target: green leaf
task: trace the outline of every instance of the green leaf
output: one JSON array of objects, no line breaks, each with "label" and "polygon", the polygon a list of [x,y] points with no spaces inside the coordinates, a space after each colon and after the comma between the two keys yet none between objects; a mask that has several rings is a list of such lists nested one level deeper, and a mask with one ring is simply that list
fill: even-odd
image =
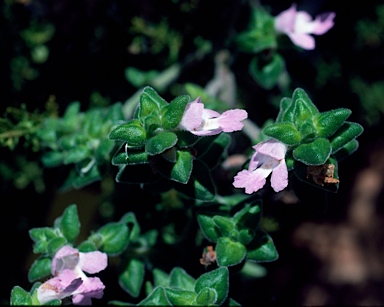
[{"label": "green leaf", "polygon": [[302,99],[298,99],[295,101],[296,107],[295,105],[294,122],[296,126],[300,130],[303,124],[307,122],[312,122],[313,114],[313,110],[312,110],[310,105],[309,105]]},{"label": "green leaf", "polygon": [[293,103],[292,99],[287,97],[283,97],[280,102],[280,107],[278,115],[275,122],[277,123],[284,122],[293,122],[293,115],[294,115],[293,111],[294,109],[292,107]]},{"label": "green leaf", "polygon": [[[120,222],[125,224],[129,225],[130,230],[129,239],[130,241],[134,241],[140,234],[141,228],[140,230],[140,226],[137,221],[135,214],[132,212],[127,212],[127,213],[123,215],[123,216],[120,220]],[[147,233],[150,232],[149,230]]]},{"label": "green leaf", "polygon": [[178,150],[177,153],[177,160],[173,167],[172,168],[170,175],[170,179],[181,183],[186,183],[188,182],[192,172],[193,162],[193,158],[192,154],[188,151],[184,151]]},{"label": "green leaf", "polygon": [[157,268],[154,268],[152,272],[153,274],[154,283],[155,287],[159,287],[160,286],[165,287],[169,287],[170,283],[170,277],[168,274],[161,270]]},{"label": "green leaf", "polygon": [[113,156],[112,161],[112,165],[120,165],[125,164],[132,165],[141,164],[145,164],[149,162],[149,155],[144,151],[140,151],[131,149],[127,149],[127,152],[123,151],[118,152]]},{"label": "green leaf", "polygon": [[143,92],[140,96],[140,100],[138,112],[139,116],[139,118],[144,118],[149,115],[153,112],[160,112],[160,107],[158,103],[149,95],[148,94]]},{"label": "green leaf", "polygon": [[277,123],[270,125],[266,127],[262,130],[262,133],[268,136],[278,140],[285,144],[290,145],[296,145],[300,143],[301,141],[301,136],[299,132],[294,124],[290,122],[280,122],[282,123]]},{"label": "green leaf", "polygon": [[221,267],[207,273],[202,274],[197,280],[195,286],[195,292],[198,293],[205,288],[211,288],[216,290],[217,294],[217,299],[216,304],[219,305],[223,303],[227,297],[229,288],[229,273],[227,267]]},{"label": "green leaf", "polygon": [[254,262],[247,260],[241,270],[241,274],[249,278],[261,278],[266,276],[267,274],[267,269],[263,266]]},{"label": "green leaf", "polygon": [[199,224],[201,230],[204,236],[210,241],[215,243],[218,239],[220,236],[220,232],[213,219],[213,218],[214,217],[207,214],[203,214],[201,213],[197,215],[197,220]]},{"label": "green leaf", "polygon": [[80,112],[80,102],[75,101],[69,104],[66,109],[62,119],[62,126],[61,128],[66,132],[71,132],[75,131],[77,126],[79,123],[79,119],[80,117],[78,116]]},{"label": "green leaf", "polygon": [[197,304],[204,306],[209,306],[215,303],[217,299],[218,295],[215,289],[210,288],[206,287],[208,288],[204,288],[197,294],[196,299],[195,298]]},{"label": "green leaf", "polygon": [[43,153],[41,160],[44,166],[48,168],[55,167],[59,166],[64,163],[64,154],[65,153],[61,152],[52,151],[50,152]]},{"label": "green leaf", "polygon": [[144,122],[144,126],[147,133],[147,138],[149,138],[154,135],[155,135],[158,130],[162,130],[161,125],[161,121],[160,116],[158,112],[154,112],[149,115],[145,117]]},{"label": "green leaf", "polygon": [[77,163],[87,158],[91,155],[91,153],[87,146],[83,145],[79,145],[79,146],[70,150],[66,152],[65,151],[63,162],[65,164]]},{"label": "green leaf", "polygon": [[293,158],[293,154],[292,151],[288,151],[286,154],[285,160],[287,167],[288,171],[293,170],[295,168],[297,161]]},{"label": "green leaf", "polygon": [[162,111],[162,125],[164,129],[168,130],[175,129],[179,124],[183,116],[186,107],[190,99],[191,98],[187,95],[181,95],[176,98],[169,103],[169,105],[165,106]]},{"label": "green leaf", "polygon": [[144,85],[149,83],[150,82],[159,75],[159,72],[155,70],[142,71],[134,67],[127,67],[125,70],[125,76],[128,81],[134,86],[138,88],[142,87]]},{"label": "green leaf", "polygon": [[300,127],[299,130],[301,137],[303,143],[311,142],[312,141],[318,136],[317,131],[313,124],[312,119],[310,120],[305,121],[302,123],[300,123]]},{"label": "green leaf", "polygon": [[67,207],[64,211],[61,217],[56,220],[55,222],[55,226],[59,228],[61,232],[68,241],[68,242],[73,243],[77,238],[80,232],[80,223],[76,205],[72,204]]},{"label": "green leaf", "polygon": [[213,220],[218,229],[222,236],[229,236],[231,231],[234,229],[234,223],[230,217],[215,215],[213,218]]},{"label": "green leaf", "polygon": [[33,228],[29,230],[29,235],[30,237],[35,243],[33,248],[33,252],[36,254],[41,253],[45,253],[47,248],[48,242],[52,239],[56,237],[57,235],[54,229],[55,228],[47,227],[43,227],[41,228]]},{"label": "green leaf", "polygon": [[246,52],[258,53],[266,49],[276,49],[277,45],[276,36],[274,28],[274,18],[264,9],[260,6],[253,8],[251,12],[251,17],[249,23],[250,26],[248,30],[237,35],[236,40],[238,47],[242,50]]},{"label": "green leaf", "polygon": [[[98,168],[96,164],[94,164],[87,172],[78,174],[73,178],[72,185],[75,189],[80,189],[87,185],[88,185],[94,182],[102,179],[101,175]],[[82,169],[79,170],[82,171]]]},{"label": "green leaf", "polygon": [[141,164],[148,163],[148,154],[146,153],[145,152],[144,148],[130,148],[124,143],[122,143],[117,150],[112,158],[112,165],[117,165],[130,164],[134,165],[137,164]]},{"label": "green leaf", "polygon": [[246,245],[253,240],[253,239],[255,235],[255,231],[253,229],[245,228],[247,229],[242,229],[238,231],[237,240],[239,242],[244,245]]},{"label": "green leaf", "polygon": [[357,150],[359,146],[359,142],[355,139],[353,139],[350,141],[338,150],[337,151],[334,155],[338,162],[342,160],[353,153],[353,152]]},{"label": "green leaf", "polygon": [[238,303],[238,302],[231,298],[228,298],[228,306],[240,306],[242,305]]},{"label": "green leaf", "polygon": [[217,263],[220,267],[225,266],[231,266],[236,265],[242,262],[245,258],[246,254],[246,250],[245,246],[241,243],[232,241],[229,237],[220,237],[218,240],[215,250],[216,250]]},{"label": "green leaf", "polygon": [[100,109],[91,109],[85,114],[82,126],[83,131],[88,135],[92,137],[96,137],[100,135],[102,127],[103,117]]},{"label": "green leaf", "polygon": [[84,253],[89,252],[96,251],[97,249],[96,245],[92,242],[88,240],[87,240],[85,241],[84,241],[80,244],[77,247],[77,248],[79,251]]},{"label": "green leaf", "polygon": [[[313,104],[311,100],[307,94],[304,90],[300,88],[296,88],[293,93],[292,98],[293,103],[296,109],[297,108],[298,108],[306,110],[305,112],[307,112],[314,116],[318,113],[318,111],[317,107]],[[299,114],[303,112],[301,111],[296,111],[295,109],[295,114]],[[300,99],[300,106],[297,104]]]},{"label": "green leaf", "polygon": [[330,139],[331,144],[332,148],[332,153],[336,153],[339,150],[345,145],[358,136],[362,133],[364,129],[363,128],[360,124],[346,121],[335,133]]},{"label": "green leaf", "polygon": [[238,228],[239,229],[247,228],[252,229],[256,229],[260,221],[261,217],[261,209],[259,204],[259,200],[252,204],[246,204],[243,209],[239,211],[233,216],[233,220]]},{"label": "green leaf", "polygon": [[145,268],[144,267],[144,263],[141,261],[133,258],[129,260],[129,261],[123,272],[119,276],[119,283],[122,288],[135,298],[139,296],[140,292],[144,279]]},{"label": "green leaf", "polygon": [[331,144],[327,139],[321,138],[317,138],[316,140],[310,143],[304,144],[299,145],[298,147],[293,150],[293,157],[297,160],[307,165],[321,165],[325,163],[329,157],[331,153],[332,147],[331,149]]},{"label": "green leaf", "polygon": [[101,138],[103,139],[99,139],[99,145],[95,148],[94,155],[94,156],[98,164],[104,164],[110,160],[111,154],[112,149],[115,147],[115,143],[107,138]]},{"label": "green leaf", "polygon": [[156,287],[148,296],[137,304],[139,306],[172,306],[166,295],[165,290],[163,287]]},{"label": "green leaf", "polygon": [[59,143],[61,148],[65,150],[70,150],[81,144],[85,143],[88,138],[87,136],[86,136],[82,133],[73,133],[71,134],[62,136],[59,140],[58,143]]},{"label": "green leaf", "polygon": [[148,140],[145,146],[145,151],[150,155],[154,155],[159,154],[172,147],[177,143],[177,136],[175,133],[171,132],[161,132]]},{"label": "green leaf", "polygon": [[129,147],[138,147],[143,146],[146,140],[147,136],[146,132],[144,128],[139,120],[133,119],[128,122],[113,129],[108,136],[110,140],[115,140],[122,141],[126,142]]},{"label": "green leaf", "polygon": [[179,150],[175,153],[177,154],[177,159],[175,163],[170,162],[163,160],[157,162],[156,168],[161,174],[171,180],[185,184],[188,182],[192,171],[193,164],[193,157],[189,151],[183,151]]},{"label": "green leaf", "polygon": [[266,49],[274,49],[277,47],[276,36],[271,34],[265,33],[262,31],[254,30],[250,30],[252,31],[243,32],[237,35],[236,40],[240,50],[251,53],[258,53]]},{"label": "green leaf", "polygon": [[282,72],[284,68],[284,60],[280,54],[276,53],[272,57],[272,59],[267,63],[261,63],[260,57],[256,56],[252,59],[250,63],[249,70],[251,75],[258,84],[265,89],[268,90],[272,89],[276,84],[278,79]]},{"label": "green leaf", "polygon": [[158,105],[160,109],[166,105],[168,104],[152,87],[148,86],[147,86],[143,89],[143,93],[147,94],[150,98],[153,101]]},{"label": "green leaf", "polygon": [[102,241],[101,250],[109,255],[117,255],[123,252],[128,245],[129,237],[129,230],[126,224],[119,222],[112,222],[105,225],[99,229],[96,233],[102,237]]},{"label": "green leaf", "polygon": [[352,112],[348,109],[342,108],[329,111],[320,113],[314,117],[314,123],[320,137],[326,138],[334,134],[342,125]]},{"label": "green leaf", "polygon": [[51,265],[52,261],[51,258],[47,257],[40,257],[34,261],[28,272],[28,278],[29,282],[33,282],[37,280],[41,279],[51,274]]},{"label": "green leaf", "polygon": [[179,267],[175,267],[171,272],[170,275],[170,287],[174,288],[178,288],[182,289],[186,291],[194,291],[195,282],[196,282],[194,278],[188,274],[185,270]]},{"label": "green leaf", "polygon": [[182,289],[174,288],[175,289],[170,288],[166,288],[165,291],[167,297],[170,303],[174,306],[189,306],[193,305],[193,301],[195,300],[197,294],[193,291],[187,291]]},{"label": "green leaf", "polygon": [[105,120],[109,120],[114,124],[124,119],[123,106],[124,105],[120,102],[117,102],[110,106],[107,113],[105,117]]},{"label": "green leaf", "polygon": [[32,305],[32,299],[30,293],[25,290],[19,286],[16,286],[12,288],[11,292],[10,305],[13,306],[28,306]]},{"label": "green leaf", "polygon": [[247,247],[247,254],[246,258],[253,261],[260,262],[269,262],[274,261],[278,259],[278,254],[275,246],[271,237],[267,234],[261,233],[260,231],[261,235],[261,238],[256,238],[253,245],[252,242]]},{"label": "green leaf", "polygon": [[56,252],[59,249],[63,246],[68,243],[67,239],[64,237],[55,237],[49,241],[47,245],[46,252],[47,254],[53,257],[53,256]]}]

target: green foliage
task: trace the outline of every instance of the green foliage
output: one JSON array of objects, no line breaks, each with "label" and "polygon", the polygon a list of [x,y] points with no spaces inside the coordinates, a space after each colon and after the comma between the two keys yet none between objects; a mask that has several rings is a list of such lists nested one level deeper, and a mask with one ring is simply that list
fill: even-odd
[{"label": "green foliage", "polygon": [[276,84],[285,67],[285,63],[283,58],[279,53],[274,53],[270,58],[266,59],[259,56],[255,56],[251,61],[249,65],[249,70],[250,74],[259,85],[265,89],[269,90],[273,88]]},{"label": "green foliage", "polygon": [[254,53],[258,53],[264,50],[269,49],[274,49],[277,47],[277,43],[275,31],[274,26],[274,19],[263,7],[259,6],[252,9],[250,19],[248,23],[248,29],[236,35],[236,42],[239,49],[246,52]]},{"label": "green foliage", "polygon": [[[319,112],[316,107],[303,89],[298,88],[294,92],[291,99],[286,97],[281,100],[280,110],[275,122],[263,129],[262,133],[268,136],[278,140],[288,145],[289,149],[287,155],[288,168],[291,170],[295,168],[295,160],[309,166],[324,165],[329,159],[338,157],[343,158],[357,149],[358,143],[352,141],[363,132],[363,127],[359,124],[346,121],[352,112],[348,109],[342,108],[324,112]],[[345,147],[342,155],[335,156],[334,154]],[[338,159],[333,159],[336,167]],[[308,175],[304,174],[303,180]]]},{"label": "green foliage", "polygon": [[52,262],[50,257],[41,257],[36,260],[32,265],[28,273],[28,281],[33,282],[50,275],[51,271],[51,262]]},{"label": "green foliage", "polygon": [[[228,298],[229,284],[229,270],[225,267],[219,268],[201,275],[197,280],[193,278],[181,268],[175,267],[169,275],[158,269],[153,269],[154,277],[154,285],[150,284],[147,289],[147,297],[135,305],[140,306],[145,306],[149,305],[158,306],[203,305],[201,306],[216,305],[221,305],[226,301],[230,302]],[[112,305],[133,305],[131,304],[113,300]]]},{"label": "green foliage", "polygon": [[[212,200],[215,194],[215,188],[210,175],[211,170],[215,168],[224,156],[230,141],[229,135],[221,134],[217,136],[198,137],[187,131],[183,131],[178,127],[190,98],[186,95],[178,96],[169,103],[162,98],[153,88],[147,86],[142,90],[134,118],[125,123],[114,128],[109,135],[110,140],[117,140],[125,142],[117,151],[112,159],[112,164],[119,165],[120,169],[116,177],[117,182],[144,184],[155,183],[159,186],[158,179],[164,179],[172,181],[163,185],[163,191],[174,188],[189,197],[205,201]],[[133,169],[140,170],[140,174],[133,172]]]},{"label": "green foliage", "polygon": [[136,259],[132,258],[128,263],[124,270],[123,270],[119,276],[119,283],[122,288],[126,291],[133,297],[138,297],[144,280],[144,275],[145,271],[143,262]]},{"label": "green foliage", "polygon": [[11,294],[11,298],[10,305],[15,306],[27,306],[32,305],[32,299],[30,294],[19,286],[16,286],[12,289]]},{"label": "green foliage", "polygon": [[197,218],[201,231],[208,240],[216,244],[216,250],[217,264],[221,267],[234,266],[240,264],[246,259],[257,262],[274,261],[278,257],[276,249],[270,236],[264,233],[260,228],[261,210],[261,204],[260,200],[255,200],[244,204],[243,208],[235,212],[233,216],[223,215],[217,215],[213,212],[201,208],[197,214]]},{"label": "green foliage", "polygon": [[179,52],[182,42],[182,38],[181,34],[175,31],[171,30],[167,21],[165,20],[160,21],[158,24],[154,24],[148,23],[145,19],[138,17],[134,17],[132,20],[132,24],[131,31],[136,35],[131,44],[130,49],[137,53],[144,52],[147,38],[150,40],[150,46],[152,54],[158,54],[168,49],[168,56],[167,60],[171,63],[177,60]]},{"label": "green foliage", "polygon": [[[57,167],[63,165],[74,165],[63,187],[71,187],[80,188],[100,179],[102,175],[100,169],[102,167],[109,164],[112,152],[116,144],[107,138],[107,134],[123,119],[122,105],[117,103],[109,107],[91,109],[86,112],[80,112],[80,102],[74,102],[68,106],[62,118],[48,118],[42,123],[42,127],[37,134],[41,147],[45,149],[42,158],[43,165],[47,167]],[[128,129],[134,136],[136,144],[140,138],[140,131],[130,129],[124,127],[119,129]]]},{"label": "green foliage", "polygon": [[77,211],[77,209],[76,205],[72,204],[65,209],[62,215],[62,216],[55,220],[54,225],[55,228],[60,229],[60,230],[62,234],[68,242],[73,243],[77,238],[80,232],[80,223]]}]

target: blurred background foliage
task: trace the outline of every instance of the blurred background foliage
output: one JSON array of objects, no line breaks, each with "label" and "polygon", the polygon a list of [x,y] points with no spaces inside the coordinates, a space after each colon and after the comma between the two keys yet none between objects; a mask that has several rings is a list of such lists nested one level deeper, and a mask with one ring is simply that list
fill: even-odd
[{"label": "blurred background foliage", "polygon": [[[282,224],[272,228],[281,259],[266,266],[271,273],[267,279],[251,280],[245,286],[240,279],[231,291],[240,291],[243,301],[252,300],[254,292],[258,293],[259,302],[266,304],[303,302],[312,281],[330,297],[330,303],[348,303],[340,293],[354,292],[356,284],[346,282],[333,286],[323,278],[318,277],[316,268],[325,267],[316,257],[292,244],[292,235],[297,225],[304,221],[315,221],[320,223],[335,223],[344,219],[358,172],[366,168],[384,169],[382,158],[384,99],[384,4],[371,0],[352,2],[323,0],[313,1],[297,1],[299,8],[307,11],[314,15],[326,11],[336,11],[335,26],[327,34],[316,37],[316,50],[306,51],[296,48],[284,37],[280,43],[279,51],[286,63],[285,87],[276,86],[269,90],[264,89],[255,82],[249,74],[248,65],[251,58],[237,49],[230,38],[246,28],[251,6],[258,1],[208,0],[81,0],[52,1],[48,0],[2,0],[0,4],[0,141],[1,145],[0,176],[1,203],[6,209],[0,231],[13,247],[2,252],[2,277],[6,284],[2,287],[1,302],[7,302],[11,288],[16,284],[28,288],[26,269],[31,263],[29,229],[46,225],[57,215],[52,208],[75,203],[88,207],[79,215],[87,216],[83,232],[101,221],[110,220],[141,205],[131,204],[134,199],[141,199],[140,204],[159,201],[142,192],[113,185],[113,175],[79,192],[56,193],[62,180],[68,173],[67,169],[44,169],[39,161],[39,145],[34,136],[41,127],[43,118],[62,116],[67,106],[76,100],[81,103],[81,112],[96,107],[105,107],[117,102],[127,103],[143,85],[152,85],[166,100],[183,93],[186,82],[205,87],[215,76],[217,54],[224,49],[229,55],[222,61],[234,75],[236,82],[236,105],[247,109],[250,119],[260,126],[277,115],[279,101],[284,96],[290,97],[293,89],[303,87],[321,111],[342,107],[352,109],[350,120],[362,124],[366,130],[359,139],[361,146],[358,152],[341,164],[339,172],[345,178],[338,193],[327,200],[334,205],[326,213],[310,212],[301,206],[291,205],[277,208],[276,203],[290,203],[270,196],[270,207],[265,214],[275,217],[265,222]],[[273,16],[289,7],[291,1],[260,1]],[[359,288],[369,287],[378,302],[384,303],[375,291],[384,287],[381,276],[374,279],[374,286],[368,282]],[[375,195],[375,212],[382,215],[382,184]],[[307,260],[308,276],[299,273],[301,259]],[[169,231],[169,236],[174,236],[182,225],[176,224]],[[168,262],[178,264],[176,253]],[[10,226],[12,230],[12,237],[5,235]],[[249,292],[254,286],[265,291],[259,291]],[[171,220],[170,213],[166,213],[164,219]],[[119,197],[111,198],[113,190]],[[180,254],[188,258],[186,250]]]}]

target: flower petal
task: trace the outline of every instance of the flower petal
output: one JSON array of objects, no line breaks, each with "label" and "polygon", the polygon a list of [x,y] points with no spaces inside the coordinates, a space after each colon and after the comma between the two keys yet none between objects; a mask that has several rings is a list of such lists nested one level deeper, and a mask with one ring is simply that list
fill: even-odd
[{"label": "flower petal", "polygon": [[259,143],[253,147],[256,151],[262,154],[270,157],[274,159],[279,160],[284,159],[287,150],[287,146],[283,143],[277,140],[273,139],[269,139],[269,140]]},{"label": "flower petal", "polygon": [[334,22],[333,19],[335,18],[336,14],[333,12],[326,12],[316,16],[314,23],[315,25],[312,33],[317,35],[321,35],[325,33],[329,30],[334,26]]},{"label": "flower petal", "polygon": [[315,23],[314,23],[312,18],[311,15],[304,11],[299,11],[298,13],[297,11],[296,17],[294,31],[292,32],[297,33],[304,33],[308,34],[313,33],[313,30],[315,26]]},{"label": "flower petal", "polygon": [[72,298],[72,302],[77,305],[90,305],[91,303],[91,298],[100,298],[103,296],[105,287],[104,285],[99,278],[95,277],[93,278],[87,278],[87,279],[79,288],[73,296]]},{"label": "flower petal", "polygon": [[52,278],[43,283],[37,290],[37,298],[41,304],[44,304],[55,299],[62,299],[69,296],[82,285],[83,282],[81,278],[77,278],[76,274],[72,271],[68,270],[64,270],[60,275]]},{"label": "flower petal", "polygon": [[184,112],[183,116],[179,125],[186,130],[193,131],[199,127],[202,123],[203,119],[204,104],[200,102],[200,97],[198,97],[194,102],[188,103]]},{"label": "flower petal", "polygon": [[295,45],[300,47],[306,50],[311,50],[315,49],[315,40],[311,35],[303,33],[290,33],[288,35],[291,40]]},{"label": "flower petal", "polygon": [[52,265],[51,272],[54,276],[58,274],[65,269],[74,269],[74,268],[77,264],[79,260],[79,254],[78,250],[68,245],[65,245],[56,252],[52,260]]},{"label": "flower petal", "polygon": [[108,263],[108,258],[106,254],[99,251],[92,251],[94,252],[80,253],[80,269],[86,272],[92,274],[99,272],[103,270],[107,267]]},{"label": "flower petal", "polygon": [[271,180],[271,185],[275,192],[278,192],[286,188],[288,184],[288,172],[286,164],[284,160],[272,171]]},{"label": "flower petal", "polygon": [[296,5],[292,3],[291,7],[277,15],[275,19],[275,27],[276,31],[281,33],[285,33],[285,34],[293,31],[294,30],[296,15]]},{"label": "flower petal", "polygon": [[229,132],[238,131],[242,129],[244,125],[241,121],[247,118],[248,114],[245,110],[237,109],[232,109],[234,110],[229,110],[224,112],[218,119],[219,125],[222,129],[225,132]]},{"label": "flower petal", "polygon": [[247,170],[241,170],[234,178],[233,186],[237,188],[245,188],[245,193],[247,194],[251,194],[258,191],[260,189],[265,185],[266,181],[265,177],[263,177],[261,173],[256,171],[252,172]]}]

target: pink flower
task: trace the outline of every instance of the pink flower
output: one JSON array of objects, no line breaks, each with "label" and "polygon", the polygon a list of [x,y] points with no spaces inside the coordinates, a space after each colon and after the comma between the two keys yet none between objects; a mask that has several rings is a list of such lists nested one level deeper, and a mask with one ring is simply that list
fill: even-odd
[{"label": "pink flower", "polygon": [[292,42],[296,45],[304,49],[311,50],[315,48],[315,38],[309,34],[321,35],[325,33],[334,26],[334,19],[336,15],[334,12],[328,12],[317,15],[314,21],[312,18],[306,11],[296,11],[296,4],[292,4],[290,8],[282,12],[275,17],[275,28],[277,32],[288,35]]},{"label": "pink flower", "polygon": [[243,126],[242,120],[246,119],[248,114],[245,110],[238,109],[228,110],[221,114],[215,111],[209,109],[205,109],[203,102],[202,104],[199,96],[196,100],[188,104],[185,111],[179,126],[182,129],[187,130],[196,135],[201,136],[206,136],[215,135],[224,132],[231,132],[241,130]]},{"label": "pink flower", "polygon": [[256,150],[251,158],[248,169],[240,171],[234,178],[233,186],[237,188],[245,188],[245,193],[250,194],[256,192],[264,186],[266,182],[266,178],[272,173],[271,178],[271,185],[275,192],[278,192],[284,189],[288,184],[288,172],[285,160],[285,156],[287,149],[286,145],[274,139],[270,139],[270,140],[262,142],[252,147]]},{"label": "pink flower", "polygon": [[62,299],[72,295],[72,302],[77,305],[91,305],[91,298],[101,298],[103,295],[104,285],[98,277],[87,277],[84,272],[92,274],[97,273],[103,270],[107,267],[107,254],[97,251],[83,253],[67,245],[58,250],[52,260],[52,273],[55,277],[51,278],[40,286],[37,291],[37,297],[41,305],[55,299]]}]

